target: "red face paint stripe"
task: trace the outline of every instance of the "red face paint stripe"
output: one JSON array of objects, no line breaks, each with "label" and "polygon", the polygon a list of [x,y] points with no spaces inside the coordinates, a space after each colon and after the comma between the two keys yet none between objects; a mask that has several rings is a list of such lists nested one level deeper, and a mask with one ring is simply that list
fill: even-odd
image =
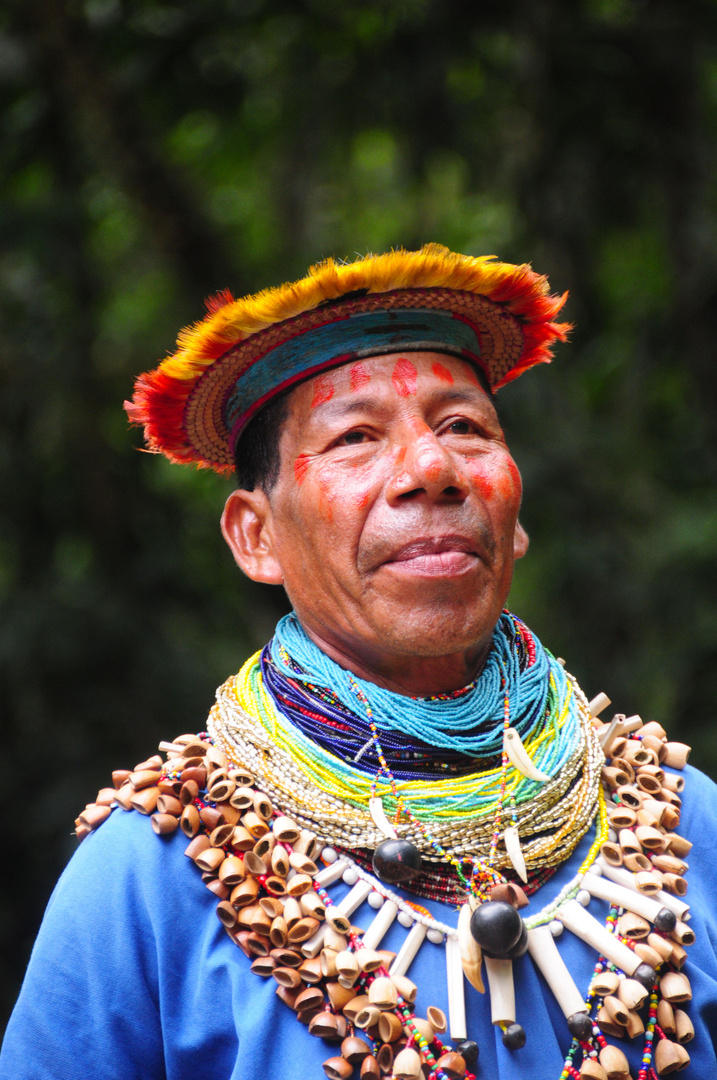
[{"label": "red face paint stripe", "polygon": [[332,379],[330,375],[322,375],[317,377],[315,384],[313,400],[312,401],[312,409],[329,401],[332,397],[334,393],[334,387]]},{"label": "red face paint stripe", "polygon": [[413,363],[405,358],[400,358],[395,365],[392,377],[392,383],[397,394],[402,397],[407,397],[416,393],[417,377],[417,371]]},{"label": "red face paint stripe", "polygon": [[454,384],[454,378],[452,374],[444,365],[439,362],[434,362],[431,369],[433,374],[440,380],[449,384]]},{"label": "red face paint stripe", "polygon": [[370,380],[370,373],[364,364],[359,362],[352,365],[350,372],[350,387],[352,392],[356,392],[367,384]]}]

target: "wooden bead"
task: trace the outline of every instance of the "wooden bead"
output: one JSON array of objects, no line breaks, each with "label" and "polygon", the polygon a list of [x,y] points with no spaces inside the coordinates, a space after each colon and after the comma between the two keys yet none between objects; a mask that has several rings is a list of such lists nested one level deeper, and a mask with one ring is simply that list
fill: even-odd
[{"label": "wooden bead", "polygon": [[273,812],[272,804],[268,797],[262,792],[255,792],[253,800],[253,806],[255,813],[266,821],[271,819]]},{"label": "wooden bead", "polygon": [[285,920],[282,916],[278,916],[272,921],[269,933],[270,939],[275,947],[282,947],[286,945],[288,940],[288,927]]},{"label": "wooden bead", "polygon": [[348,1036],[341,1044],[341,1055],[353,1066],[360,1064],[371,1051],[369,1045],[361,1038],[354,1036]]},{"label": "wooden bead", "polygon": [[361,949],[355,954],[361,971],[370,973],[382,966],[382,959],[377,951],[368,949]]},{"label": "wooden bead", "polygon": [[600,1050],[599,1057],[599,1061],[607,1076],[607,1080],[623,1080],[630,1077],[629,1064],[624,1054],[619,1048],[612,1045],[608,1045]]},{"label": "wooden bead", "polygon": [[259,883],[254,877],[247,877],[233,888],[231,895],[231,902],[237,907],[242,907],[255,901],[258,895],[259,889]]},{"label": "wooden bead", "polygon": [[412,1048],[407,1047],[397,1054],[393,1063],[393,1074],[396,1080],[418,1080],[422,1078],[421,1061],[420,1055]]},{"label": "wooden bead", "polygon": [[271,950],[271,955],[276,959],[278,966],[292,967],[299,968],[303,958],[300,953],[291,949],[278,947]]},{"label": "wooden bead", "polygon": [[251,964],[251,972],[265,978],[270,977],[276,965],[271,955],[264,957],[256,957]]},{"label": "wooden bead", "polygon": [[677,1042],[684,1045],[692,1040],[695,1034],[693,1024],[689,1016],[682,1010],[678,1009],[674,1011],[675,1020],[676,1034]]},{"label": "wooden bead", "polygon": [[367,1056],[363,1061],[361,1065],[360,1074],[361,1080],[377,1080],[380,1076],[380,1069],[376,1059],[372,1056]]},{"label": "wooden bead", "polygon": [[617,928],[617,933],[622,936],[634,941],[642,940],[646,939],[652,928],[650,923],[645,919],[631,911],[625,911],[618,921]]},{"label": "wooden bead", "polygon": [[293,820],[286,816],[281,815],[274,820],[273,830],[275,837],[282,843],[294,844],[299,838],[301,830]]},{"label": "wooden bead", "polygon": [[667,972],[660,980],[660,992],[663,998],[673,1004],[685,1002],[691,1000],[692,996],[690,984],[686,976],[680,972]]},{"label": "wooden bead", "polygon": [[391,977],[393,983],[400,996],[409,1004],[414,1004],[417,996],[417,985],[404,975],[397,975]]},{"label": "wooden bead", "polygon": [[628,1013],[628,1022],[626,1026],[626,1033],[629,1039],[633,1039],[644,1034],[645,1028],[644,1024],[639,1014],[633,1010]]},{"label": "wooden bead", "polygon": [[[304,1017],[308,1020],[309,1033],[314,1036],[332,1042],[337,1041],[338,1017],[333,1013],[326,1011],[317,1011],[309,1010],[309,1015]],[[298,998],[296,1006],[298,1012]]]},{"label": "wooden bead", "polygon": [[635,945],[635,952],[643,962],[656,969],[663,962],[663,958],[650,946],[643,942],[637,942]]},{"label": "wooden bead", "polygon": [[466,1072],[466,1064],[465,1060],[459,1053],[453,1052],[443,1053],[438,1060],[437,1067],[443,1071],[450,1080],[462,1080]]},{"label": "wooden bead", "polygon": [[667,742],[665,746],[665,755],[663,761],[666,766],[680,770],[685,767],[691,751],[691,747],[683,743],[675,742]]},{"label": "wooden bead", "polygon": [[88,804],[79,816],[80,822],[92,830],[98,827],[109,817],[112,811],[109,805]]},{"label": "wooden bead", "polygon": [[613,995],[609,995],[604,998],[603,1005],[613,1022],[625,1028],[628,1018],[628,1010],[618,997]]},{"label": "wooden bead", "polygon": [[691,850],[693,845],[689,840],[672,832],[668,832],[665,837],[668,844],[668,850],[674,855],[679,858],[685,858]]},{"label": "wooden bead", "polygon": [[596,1020],[598,1025],[604,1034],[610,1035],[614,1037],[621,1038],[625,1033],[625,1026],[621,1025],[614,1021],[606,1007],[604,1006],[599,1009]]},{"label": "wooden bead", "polygon": [[305,1018],[309,1019],[317,1012],[325,1009],[326,1003],[322,991],[316,986],[311,986],[300,992],[295,1003],[295,1008],[298,1013],[303,1014]]},{"label": "wooden bead", "polygon": [[663,880],[664,886],[667,890],[675,895],[682,897],[686,894],[688,887],[688,883],[683,877],[671,872],[663,873]]},{"label": "wooden bead", "polygon": [[608,1080],[608,1076],[606,1071],[594,1057],[585,1057],[580,1068],[580,1076],[585,1078],[585,1080]]},{"label": "wooden bead", "polygon": [[112,771],[112,782],[115,789],[119,789],[124,783],[128,781],[131,775],[131,770],[127,770],[122,769]]},{"label": "wooden bead", "polygon": [[311,889],[313,884],[311,877],[305,874],[298,873],[289,880],[286,887],[286,891],[289,896],[295,898],[300,896]]},{"label": "wooden bead", "polygon": [[655,1051],[655,1066],[658,1073],[661,1077],[682,1070],[689,1064],[690,1058],[683,1046],[666,1038],[658,1041]]},{"label": "wooden bead", "polygon": [[232,837],[233,829],[231,825],[226,824],[222,824],[212,831],[209,838],[211,846],[222,848],[229,844]]},{"label": "wooden bead", "polygon": [[313,984],[320,982],[323,976],[319,958],[310,958],[303,961],[299,966],[299,971],[303,979],[306,983]]},{"label": "wooden bead", "polygon": [[306,916],[322,921],[325,916],[325,906],[318,894],[311,890],[299,896],[299,903],[302,913]]},{"label": "wooden bead", "polygon": [[624,828],[630,828],[636,824],[636,815],[635,811],[625,806],[620,805],[613,810],[608,812],[611,826],[617,830]]},{"label": "wooden bead", "polygon": [[230,902],[223,900],[217,906],[217,915],[219,919],[226,928],[230,929],[237,924],[237,913],[233,906]]},{"label": "wooden bead", "polygon": [[397,1003],[398,995],[395,985],[389,977],[383,976],[378,976],[373,981],[368,990],[368,995],[369,1003],[375,1005],[381,1010],[395,1009]]},{"label": "wooden bead", "polygon": [[143,814],[148,815],[154,812],[160,792],[157,786],[144,787],[140,790],[136,791],[130,800],[132,808]]},{"label": "wooden bead", "polygon": [[314,935],[320,926],[319,920],[307,917],[304,917],[293,923],[288,929],[288,940],[290,944],[297,945],[306,941]]},{"label": "wooden bead", "polygon": [[664,998],[659,1001],[657,1008],[657,1022],[667,1036],[672,1038],[676,1033],[676,1028],[675,1011],[672,1005]]},{"label": "wooden bead", "polygon": [[378,1021],[379,1036],[384,1043],[391,1043],[397,1041],[403,1034],[403,1026],[401,1020],[394,1012],[387,1011],[380,1014]]},{"label": "wooden bead", "polygon": [[301,977],[296,969],[287,967],[278,967],[273,970],[272,974],[275,980],[281,985],[291,989],[295,989],[302,985]]},{"label": "wooden bead", "polygon": [[138,791],[148,787],[156,786],[161,777],[161,772],[157,769],[145,769],[132,772],[129,777],[129,781],[133,788]]},{"label": "wooden bead", "polygon": [[688,924],[678,919],[675,929],[671,933],[671,938],[679,944],[684,946],[688,946],[694,943],[695,939],[695,935],[693,930]]},{"label": "wooden bead", "polygon": [[271,867],[274,873],[285,879],[289,871],[289,858],[287,852],[281,845],[276,845],[271,852]]},{"label": "wooden bead", "polygon": [[623,853],[621,847],[617,844],[607,840],[600,848],[600,852],[602,856],[610,865],[617,866],[621,866],[623,862]]},{"label": "wooden bead", "polygon": [[326,990],[331,1004],[334,1009],[338,1011],[343,1011],[347,1018],[353,1021],[354,1015],[354,1011],[359,1011],[362,1006],[362,1002],[368,1003],[368,998],[364,995],[358,996],[352,988],[343,987],[337,982],[329,982],[326,986]]},{"label": "wooden bead", "polygon": [[634,873],[643,872],[650,872],[651,868],[651,863],[647,856],[642,853],[632,852],[624,857],[624,864],[626,868]]},{"label": "wooden bead", "polygon": [[199,764],[193,766],[188,763],[183,769],[181,777],[183,785],[190,782],[196,784],[198,790],[204,789],[206,783],[207,775],[206,769],[203,765]]},{"label": "wooden bead", "polygon": [[195,864],[202,870],[214,873],[217,873],[221,865],[225,858],[225,853],[220,849],[214,848],[210,846],[206,849],[198,854],[194,860]]},{"label": "wooden bead", "polygon": [[391,1074],[393,1070],[394,1058],[394,1053],[390,1044],[383,1044],[379,1049],[376,1059],[381,1073],[385,1075]]},{"label": "wooden bead", "polygon": [[318,868],[316,864],[306,856],[292,851],[288,858],[290,867],[296,870],[300,873],[312,876],[318,872]]},{"label": "wooden bead", "polygon": [[647,989],[635,979],[626,979],[619,981],[617,992],[618,997],[628,1010],[636,1010],[642,1007],[648,993]]},{"label": "wooden bead", "polygon": [[209,806],[204,806],[199,810],[200,820],[208,832],[212,832],[221,825],[225,823],[222,813],[219,810]]},{"label": "wooden bead", "polygon": [[346,1080],[353,1075],[353,1067],[346,1059],[341,1056],[337,1056],[326,1060],[323,1064],[324,1071],[329,1080]]},{"label": "wooden bead", "polygon": [[280,916],[283,916],[283,905],[280,901],[273,897],[263,897],[258,901],[263,910],[273,919]]},{"label": "wooden bead", "polygon": [[275,992],[280,999],[291,1008],[294,1009],[296,1000],[299,994],[299,990],[293,990],[288,987],[278,985]]},{"label": "wooden bead", "polygon": [[258,815],[252,809],[242,816],[242,824],[247,831],[256,839],[258,839],[270,830],[266,821]]},{"label": "wooden bead", "polygon": [[436,1033],[446,1033],[448,1025],[445,1013],[437,1007],[433,1006],[429,1006],[426,1011],[427,1019]]},{"label": "wooden bead", "polygon": [[364,1030],[368,1030],[377,1027],[378,1021],[382,1014],[376,1006],[370,1005],[366,1005],[356,1013],[353,1021],[356,1027]]},{"label": "wooden bead", "polygon": [[245,878],[245,870],[243,861],[236,856],[227,856],[219,868],[219,876],[220,880],[229,887],[232,888]]},{"label": "wooden bead", "polygon": [[192,840],[185,850],[184,855],[193,860],[193,862],[197,855],[210,848],[209,840],[203,833],[193,838]]},{"label": "wooden bead", "polygon": [[618,988],[620,980],[615,972],[609,971],[604,971],[598,973],[593,977],[590,988],[597,996],[604,997],[611,994],[615,994]]},{"label": "wooden bead", "polygon": [[[413,1026],[429,1045],[435,1040],[435,1031],[427,1020],[416,1016],[412,1021]],[[411,1034],[408,1024],[406,1024],[404,1029],[407,1035]]]},{"label": "wooden bead", "polygon": [[179,821],[177,817],[171,814],[165,813],[154,813],[150,820],[151,825],[155,833],[159,835],[168,835],[176,831],[179,825]]}]

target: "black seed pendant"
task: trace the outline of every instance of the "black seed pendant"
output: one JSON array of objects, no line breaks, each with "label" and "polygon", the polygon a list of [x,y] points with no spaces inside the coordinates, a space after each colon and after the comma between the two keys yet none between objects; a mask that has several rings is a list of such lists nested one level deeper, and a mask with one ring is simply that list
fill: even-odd
[{"label": "black seed pendant", "polygon": [[387,839],[379,844],[374,852],[372,863],[374,871],[381,880],[390,884],[396,884],[409,881],[417,876],[421,871],[422,861],[420,853],[416,846],[406,839]]},{"label": "black seed pendant", "polygon": [[592,1035],[593,1029],[593,1021],[586,1012],[576,1012],[567,1019],[567,1024],[570,1034],[576,1039],[583,1041],[589,1040]]},{"label": "black seed pendant", "polygon": [[[487,901],[476,908],[471,917],[470,926],[471,933],[487,956],[499,958],[506,958],[514,948],[520,946],[524,930],[524,923],[517,910],[505,901]],[[515,955],[523,955],[519,950]]]},{"label": "black seed pendant", "polygon": [[479,1055],[479,1048],[477,1043],[472,1040],[464,1040],[455,1047],[456,1053],[460,1054],[464,1059],[467,1067],[473,1071],[477,1063]]},{"label": "black seed pendant", "polygon": [[517,1023],[513,1023],[506,1028],[502,1036],[502,1043],[510,1050],[515,1050],[520,1049],[526,1044],[526,1035],[524,1030],[521,1025]]},{"label": "black seed pendant", "polygon": [[663,907],[657,913],[653,922],[655,929],[664,932],[670,933],[675,929],[677,922],[677,918],[674,912],[667,908]]}]

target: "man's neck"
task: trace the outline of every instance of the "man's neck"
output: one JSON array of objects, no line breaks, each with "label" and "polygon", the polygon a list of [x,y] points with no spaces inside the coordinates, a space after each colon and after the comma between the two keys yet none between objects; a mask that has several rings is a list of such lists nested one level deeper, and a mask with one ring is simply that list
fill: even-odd
[{"label": "man's neck", "polygon": [[304,627],[308,636],[329,658],[359,678],[401,695],[413,697],[430,697],[453,692],[461,689],[473,681],[481,671],[491,644],[492,636],[487,640],[459,652],[438,656],[418,656],[387,653],[378,654],[363,648],[360,652],[347,643],[328,639],[311,628]]}]

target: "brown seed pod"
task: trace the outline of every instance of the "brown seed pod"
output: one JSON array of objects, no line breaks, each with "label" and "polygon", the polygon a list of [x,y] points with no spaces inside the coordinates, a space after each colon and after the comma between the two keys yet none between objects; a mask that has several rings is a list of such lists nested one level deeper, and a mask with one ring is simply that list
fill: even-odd
[{"label": "brown seed pod", "polygon": [[150,820],[151,825],[155,833],[159,835],[168,835],[174,832],[178,828],[179,824],[178,818],[172,814],[162,813],[154,813]]},{"label": "brown seed pod", "polygon": [[689,1063],[690,1059],[689,1055],[682,1045],[665,1038],[658,1041],[655,1051],[655,1066],[658,1073],[661,1077],[684,1069]]}]

